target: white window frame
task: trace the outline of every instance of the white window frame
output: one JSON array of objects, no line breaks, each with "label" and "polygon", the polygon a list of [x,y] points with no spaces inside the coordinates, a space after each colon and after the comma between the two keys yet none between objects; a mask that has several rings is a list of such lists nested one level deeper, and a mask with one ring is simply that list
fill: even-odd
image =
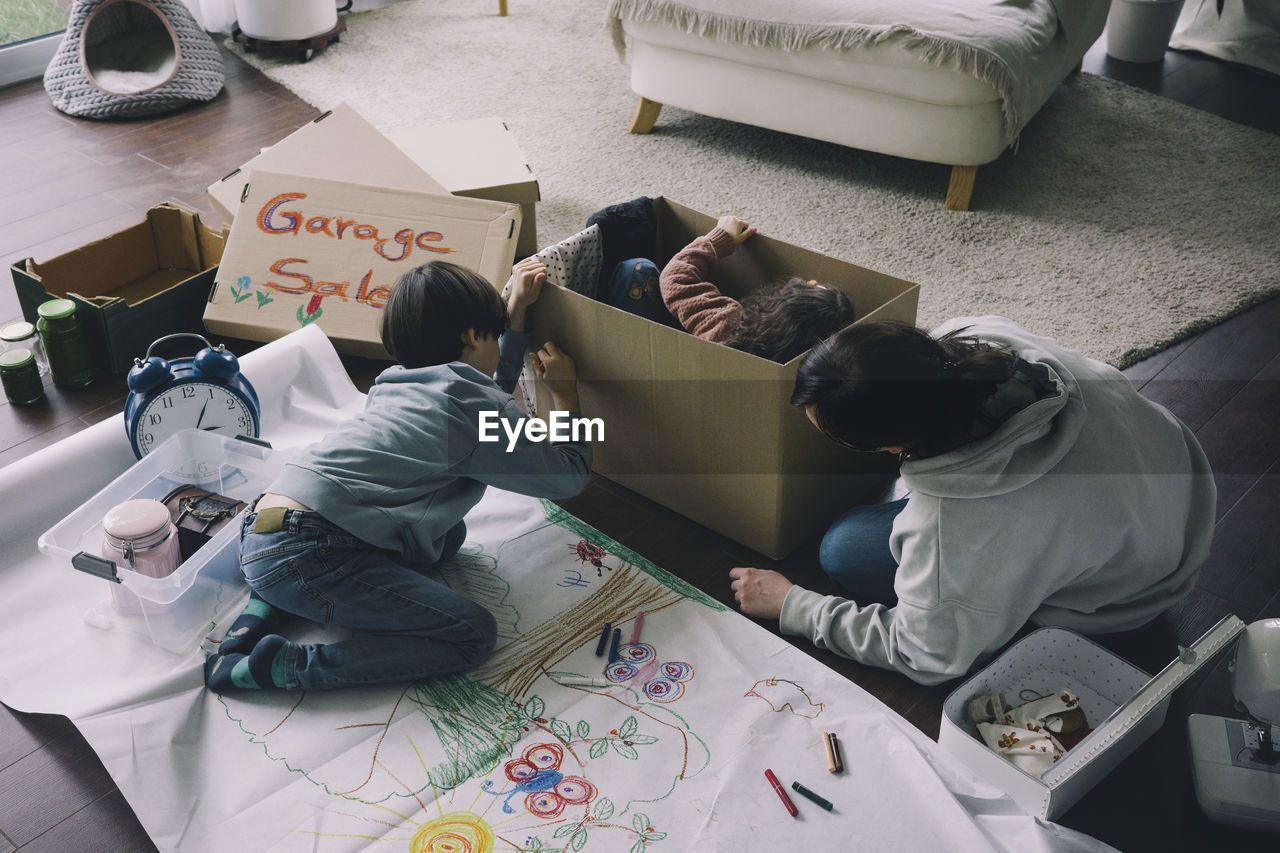
[{"label": "white window frame", "polygon": [[62,41],[64,33],[62,31],[0,47],[0,87],[6,86],[32,79],[42,77]]}]

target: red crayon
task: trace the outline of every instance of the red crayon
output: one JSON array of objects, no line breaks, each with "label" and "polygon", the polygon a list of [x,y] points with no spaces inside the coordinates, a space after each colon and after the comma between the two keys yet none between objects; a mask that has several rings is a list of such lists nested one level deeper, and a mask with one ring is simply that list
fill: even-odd
[{"label": "red crayon", "polygon": [[790,815],[794,818],[798,816],[798,811],[793,803],[771,769],[765,769],[765,775],[771,785],[779,796]]}]

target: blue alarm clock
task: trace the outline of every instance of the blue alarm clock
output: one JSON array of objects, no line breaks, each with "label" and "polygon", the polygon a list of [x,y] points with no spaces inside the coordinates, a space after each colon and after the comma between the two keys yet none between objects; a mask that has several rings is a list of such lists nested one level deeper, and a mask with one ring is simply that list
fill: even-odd
[{"label": "blue alarm clock", "polygon": [[[233,436],[259,437],[260,405],[254,388],[240,372],[237,358],[222,345],[212,346],[201,334],[179,333],[160,338],[153,342],[143,358],[137,358],[127,377],[129,391],[124,410],[125,427],[136,456],[140,459],[173,434],[183,429],[195,429]],[[195,338],[205,345],[193,358],[167,360],[151,354],[158,346],[179,338]]]}]

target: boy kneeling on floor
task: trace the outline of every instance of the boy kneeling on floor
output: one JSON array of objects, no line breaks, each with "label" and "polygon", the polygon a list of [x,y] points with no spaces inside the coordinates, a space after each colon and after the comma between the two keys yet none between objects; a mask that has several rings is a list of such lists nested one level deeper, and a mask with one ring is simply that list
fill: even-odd
[{"label": "boy kneeling on floor", "polygon": [[[497,411],[501,420],[517,424],[526,419],[511,396],[527,352],[526,315],[546,280],[546,267],[531,258],[516,264],[507,303],[487,281],[465,268],[439,261],[420,266],[399,278],[383,312],[381,341],[398,364],[378,375],[363,411],[308,448],[256,502],[242,522],[239,560],[252,597],[216,651],[205,663],[205,684],[217,693],[234,688],[313,690],[416,680],[475,667],[489,655],[497,638],[494,619],[485,609],[423,573],[456,553],[466,538],[465,516],[490,487],[552,499],[575,495],[588,484],[593,452],[588,440],[532,441],[522,428],[513,444],[478,441],[479,414]],[[578,413],[575,366],[570,358],[549,341],[534,360],[557,409]],[[294,643],[277,633],[287,613],[352,631],[352,638],[327,644]]]}]

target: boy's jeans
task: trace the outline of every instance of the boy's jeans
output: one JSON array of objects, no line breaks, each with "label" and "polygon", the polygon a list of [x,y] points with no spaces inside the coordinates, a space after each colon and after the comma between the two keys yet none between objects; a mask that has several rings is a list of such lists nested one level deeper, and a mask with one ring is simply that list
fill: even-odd
[{"label": "boy's jeans", "polygon": [[[349,629],[353,638],[328,644],[291,644],[285,653],[286,689],[321,690],[357,685],[410,681],[474,667],[489,655],[496,641],[496,622],[487,610],[420,572],[393,559],[393,555],[352,536],[313,511],[286,510],[280,531],[255,534],[256,512],[247,514],[241,526],[240,567],[249,585],[271,606],[313,621]],[[465,524],[460,522],[449,534],[445,557],[455,554],[465,538]]]}]

